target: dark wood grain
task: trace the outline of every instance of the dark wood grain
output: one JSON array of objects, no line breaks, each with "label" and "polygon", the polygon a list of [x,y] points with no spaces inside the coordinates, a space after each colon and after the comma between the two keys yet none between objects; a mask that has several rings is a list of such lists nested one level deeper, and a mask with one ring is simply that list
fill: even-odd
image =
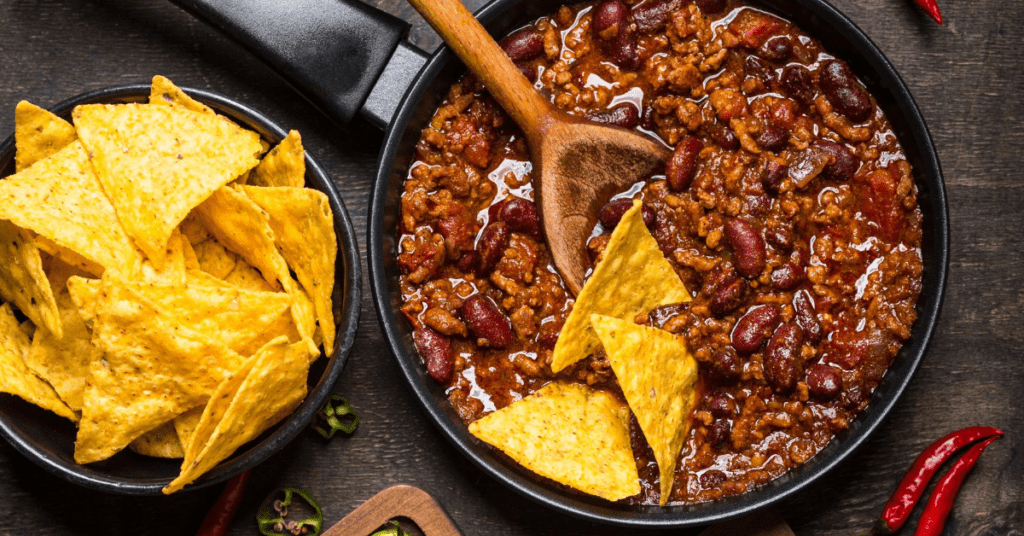
[{"label": "dark wood grain", "polygon": [[[833,0],[833,4],[857,23],[888,56],[911,89],[932,131],[945,172],[951,216],[952,252],[948,290],[936,335],[919,371],[891,415],[864,446],[827,477],[778,507],[797,535],[849,535],[868,528],[903,471],[926,443],[955,428],[979,424],[1002,427],[1008,434],[986,452],[959,497],[945,534],[1010,535],[1024,531],[1024,328],[1024,106],[1024,10],[1012,2],[939,0],[947,24],[937,27],[908,0]],[[269,70],[239,48],[162,0],[0,0],[0,137],[13,133],[14,104],[24,98],[46,107],[87,90],[115,84],[146,81],[160,73],[180,84],[210,89],[248,103],[303,135],[304,143],[336,181],[362,240],[365,236],[369,190],[382,134],[363,122],[342,131],[312,109]],[[325,526],[330,526],[379,491],[395,484],[415,485],[436,496],[466,535],[621,534],[620,530],[583,523],[542,508],[501,487],[459,455],[427,421],[409,394],[381,337],[366,282],[357,342],[336,391],[346,396],[363,417],[357,433],[328,442],[307,431],[254,472],[231,534],[254,534],[257,506],[277,487],[299,486],[311,490],[324,506]],[[5,442],[0,444],[0,534],[192,534],[219,492],[217,487],[168,497],[134,498],[88,491],[60,480],[29,462]],[[412,42],[432,51],[440,41],[403,0],[371,0],[374,4],[413,23]],[[484,2],[467,1],[474,10]]]}]

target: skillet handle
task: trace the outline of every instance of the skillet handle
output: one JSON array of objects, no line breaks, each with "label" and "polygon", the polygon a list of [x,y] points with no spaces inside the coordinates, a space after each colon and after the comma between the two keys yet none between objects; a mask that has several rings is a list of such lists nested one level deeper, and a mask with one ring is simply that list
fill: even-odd
[{"label": "skillet handle", "polygon": [[265,62],[317,108],[341,125],[347,124],[360,109],[399,44],[408,32],[410,25],[402,20],[354,0],[170,0],[177,6],[225,34]]}]

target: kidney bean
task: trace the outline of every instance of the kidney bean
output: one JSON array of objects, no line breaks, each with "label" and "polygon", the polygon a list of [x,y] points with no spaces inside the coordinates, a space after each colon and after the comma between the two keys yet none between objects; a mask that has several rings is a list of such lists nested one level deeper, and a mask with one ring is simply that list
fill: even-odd
[{"label": "kidney bean", "polygon": [[774,304],[754,306],[746,312],[736,323],[731,334],[732,345],[736,352],[747,354],[757,351],[771,334],[780,320],[780,309]]},{"label": "kidney bean", "polygon": [[714,353],[710,364],[712,373],[720,379],[727,381],[735,381],[741,377],[743,370],[743,364],[733,348],[725,347]]},{"label": "kidney bean", "polygon": [[730,127],[717,122],[711,124],[708,128],[708,133],[711,139],[718,145],[724,149],[729,150],[737,150],[740,146],[739,141],[735,134]]},{"label": "kidney bean", "polygon": [[711,396],[708,401],[707,405],[710,412],[714,417],[721,418],[729,417],[735,415],[736,405],[735,400],[729,395],[725,393],[718,393]]},{"label": "kidney bean", "polygon": [[733,248],[735,254],[737,271],[743,276],[749,279],[757,278],[765,268],[765,244],[759,232],[750,222],[736,218],[728,221],[725,226],[725,234],[726,238]]},{"label": "kidney bean", "polygon": [[695,4],[699,7],[702,12],[706,14],[710,14],[717,13],[725,9],[727,2],[726,0],[695,0]]},{"label": "kidney bean", "polygon": [[788,175],[789,166],[781,163],[773,158],[767,159],[761,177],[762,185],[766,191],[776,194],[779,193],[783,182]]},{"label": "kidney bean", "polygon": [[640,65],[636,37],[629,29],[630,10],[625,4],[618,0],[605,0],[597,5],[594,9],[592,17],[592,29],[601,42],[604,50],[620,68],[633,70]]},{"label": "kidney bean", "polygon": [[516,66],[519,70],[531,83],[535,83],[538,78],[538,73],[536,67],[527,63],[516,63]]},{"label": "kidney bean", "polygon": [[497,214],[499,220],[506,223],[512,231],[526,233],[536,237],[540,237],[540,224],[536,208],[533,202],[516,197],[512,197],[505,201],[499,209]]},{"label": "kidney bean", "polygon": [[768,196],[761,194],[753,194],[745,196],[744,205],[748,214],[756,218],[762,217],[766,216],[771,209],[772,205],[772,200]]},{"label": "kidney bean", "polygon": [[[628,198],[620,198],[609,201],[602,209],[599,215],[599,220],[606,231],[610,231],[616,227],[624,214],[633,206],[633,200]],[[641,207],[641,215],[645,225],[649,228],[655,223],[656,215],[653,209],[649,205],[643,204]]]},{"label": "kidney bean", "polygon": [[678,0],[655,0],[645,2],[637,6],[632,9],[632,19],[636,26],[639,32],[647,34],[654,33],[662,29],[666,24],[669,18],[669,14],[676,9],[682,3]]},{"label": "kidney bean", "polygon": [[424,363],[429,376],[439,384],[446,385],[451,379],[453,368],[453,357],[449,339],[428,327],[424,327],[415,331],[413,336],[415,345]]},{"label": "kidney bean", "polygon": [[800,266],[792,262],[788,262],[773,271],[771,275],[771,280],[775,288],[781,291],[791,291],[798,287],[803,281],[805,276],[804,269]]},{"label": "kidney bean", "polygon": [[752,76],[766,83],[773,79],[773,72],[770,66],[756,56],[751,55],[746,58],[745,63],[745,71],[748,76]]},{"label": "kidney bean", "polygon": [[648,313],[649,318],[652,326],[660,329],[671,319],[689,310],[689,303],[681,303],[679,304],[669,304],[656,307]]},{"label": "kidney bean", "polygon": [[812,73],[806,68],[800,65],[790,64],[783,69],[780,78],[780,87],[786,95],[807,106],[813,102],[815,91],[814,79]]},{"label": "kidney bean", "polygon": [[717,419],[709,426],[706,438],[709,444],[715,447],[723,446],[729,439],[732,426],[730,421],[727,419]]},{"label": "kidney bean", "polygon": [[775,36],[767,40],[759,49],[759,55],[770,60],[779,61],[787,59],[792,51],[792,40],[787,36]]},{"label": "kidney bean", "polygon": [[814,142],[811,147],[815,150],[824,154],[833,162],[825,165],[822,169],[821,174],[825,177],[833,180],[842,181],[847,181],[853,178],[859,166],[859,159],[849,149],[842,145],[827,139],[819,139]]},{"label": "kidney bean", "polygon": [[746,281],[739,277],[733,276],[730,280],[721,285],[712,296],[709,304],[709,308],[714,315],[722,316],[738,308],[744,303],[748,289],[748,285]]},{"label": "kidney bean", "polygon": [[705,489],[716,489],[727,481],[727,477],[723,471],[713,469],[709,469],[701,474],[698,479],[701,486]]},{"label": "kidney bean", "polygon": [[756,140],[760,148],[775,152],[782,150],[788,146],[789,138],[789,132],[783,127],[775,125],[768,125],[758,136]]},{"label": "kidney bean", "polygon": [[640,121],[639,113],[634,105],[627,103],[623,103],[603,112],[591,113],[586,113],[585,118],[596,123],[617,126],[624,128],[631,129],[637,126]]},{"label": "kidney bean", "polygon": [[782,223],[765,230],[765,240],[774,247],[778,249],[783,249],[787,250],[793,246],[793,238],[792,227],[786,223]]},{"label": "kidney bean", "polygon": [[698,138],[691,136],[685,136],[676,146],[666,166],[666,177],[669,188],[674,191],[681,191],[688,188],[696,172],[698,155],[703,148],[703,144]]},{"label": "kidney bean", "polygon": [[538,335],[538,343],[543,346],[549,348],[554,348],[557,342],[559,335],[564,324],[564,321],[549,321],[541,324]]},{"label": "kidney bean", "polygon": [[508,36],[501,41],[499,45],[512,60],[514,62],[520,62],[529,60],[538,57],[543,51],[543,34],[535,28],[529,27],[518,31]]},{"label": "kidney bean", "polygon": [[785,393],[791,391],[803,375],[803,361],[801,355],[801,348],[804,336],[800,327],[792,324],[783,324],[777,328],[768,343],[763,357],[764,369],[766,378],[777,393]]},{"label": "kidney bean", "polygon": [[818,321],[813,302],[807,290],[802,290],[794,294],[792,302],[794,309],[796,322],[802,329],[809,343],[815,346],[821,340],[823,333],[822,327]]},{"label": "kidney bean", "polygon": [[839,393],[841,389],[841,379],[839,373],[832,367],[826,364],[818,363],[811,366],[807,375],[807,383],[810,393],[815,397],[822,400],[830,400],[836,397]]},{"label": "kidney bean", "polygon": [[873,105],[867,92],[858,82],[846,63],[841,60],[828,60],[822,64],[819,73],[819,84],[824,95],[838,112],[855,122],[863,122],[869,118],[873,109]]},{"label": "kidney bean", "polygon": [[481,256],[474,250],[471,250],[460,257],[456,264],[460,271],[466,274],[473,273],[479,266]]},{"label": "kidney bean", "polygon": [[656,112],[652,106],[645,106],[640,121],[640,126],[649,131],[654,131],[657,126],[655,118]]},{"label": "kidney bean", "polygon": [[501,221],[489,224],[482,233],[477,245],[477,249],[480,257],[480,267],[485,272],[490,271],[498,262],[502,257],[509,244],[510,235],[509,226]]},{"label": "kidney bean", "polygon": [[467,298],[462,307],[462,316],[470,330],[477,338],[486,340],[486,345],[497,348],[504,348],[513,342],[514,338],[511,324],[508,318],[489,297],[477,294]]}]

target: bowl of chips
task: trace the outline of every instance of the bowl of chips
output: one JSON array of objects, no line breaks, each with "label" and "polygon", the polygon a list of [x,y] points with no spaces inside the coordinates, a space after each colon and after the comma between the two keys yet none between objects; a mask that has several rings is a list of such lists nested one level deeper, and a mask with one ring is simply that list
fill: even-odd
[{"label": "bowl of chips", "polygon": [[4,239],[0,258],[0,432],[13,446],[42,467],[74,483],[98,490],[146,496],[215,484],[257,465],[295,438],[328,400],[353,343],[358,318],[360,268],[354,230],[340,197],[322,167],[302,150],[300,134],[287,131],[256,110],[209,91],[179,88],[161,76],[151,84],[112,87],[73,97],[48,111],[26,102],[18,103],[15,134],[0,146],[0,234]]}]

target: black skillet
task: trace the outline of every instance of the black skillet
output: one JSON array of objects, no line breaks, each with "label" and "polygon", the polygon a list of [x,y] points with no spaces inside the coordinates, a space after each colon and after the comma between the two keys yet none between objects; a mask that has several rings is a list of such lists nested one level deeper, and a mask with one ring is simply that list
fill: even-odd
[{"label": "black skillet", "polygon": [[[921,360],[934,329],[943,296],[948,260],[948,218],[941,170],[926,125],[904,83],[877,47],[851,22],[823,0],[764,0],[760,4],[792,21],[822,42],[829,52],[847,61],[869,88],[889,118],[914,169],[924,215],[923,260],[923,289],[917,307],[919,317],[907,342],[874,394],[867,409],[823,451],[799,468],[750,493],[711,503],[663,508],[616,504],[558,489],[540,481],[472,437],[448,403],[443,389],[428,378],[412,344],[411,327],[400,314],[399,273],[395,260],[402,187],[417,139],[451,84],[465,70],[446,47],[429,58],[403,40],[408,24],[357,2],[330,0],[173,0],[180,6],[228,34],[266,61],[322,111],[343,125],[358,112],[386,131],[371,201],[368,233],[372,291],[383,332],[415,396],[442,433],[477,466],[517,492],[557,510],[583,518],[632,527],[677,527],[703,525],[742,515],[796,493],[836,465],[863,443],[895,404]],[[532,19],[555,10],[558,2],[541,0],[496,0],[476,14],[493,35],[501,36]]]},{"label": "black skillet", "polygon": [[[333,357],[329,359],[322,357],[311,366],[307,381],[308,394],[302,404],[285,420],[238,450],[236,454],[196,480],[184,489],[192,490],[220,482],[255,466],[285,446],[305,428],[331,395],[354,342],[359,313],[361,272],[355,232],[344,205],[331,180],[317,161],[306,153],[306,185],[325,193],[331,206],[338,243],[338,252],[333,300],[337,332]],[[5,396],[0,411],[0,433],[18,450],[45,469],[71,482],[96,490],[135,495],[159,495],[162,488],[178,475],[182,461],[141,456],[127,449],[106,460],[86,465],[75,464],[73,455],[76,427],[65,419],[15,398]],[[274,145],[285,137],[287,131],[265,115],[241,103],[205,90],[183,88],[188,94],[238,123],[259,133],[264,140]],[[73,107],[81,104],[146,102],[150,91],[149,83],[107,88],[83,94],[57,104],[51,111],[69,121]],[[13,174],[15,148],[13,136],[0,145],[0,178]]]}]

